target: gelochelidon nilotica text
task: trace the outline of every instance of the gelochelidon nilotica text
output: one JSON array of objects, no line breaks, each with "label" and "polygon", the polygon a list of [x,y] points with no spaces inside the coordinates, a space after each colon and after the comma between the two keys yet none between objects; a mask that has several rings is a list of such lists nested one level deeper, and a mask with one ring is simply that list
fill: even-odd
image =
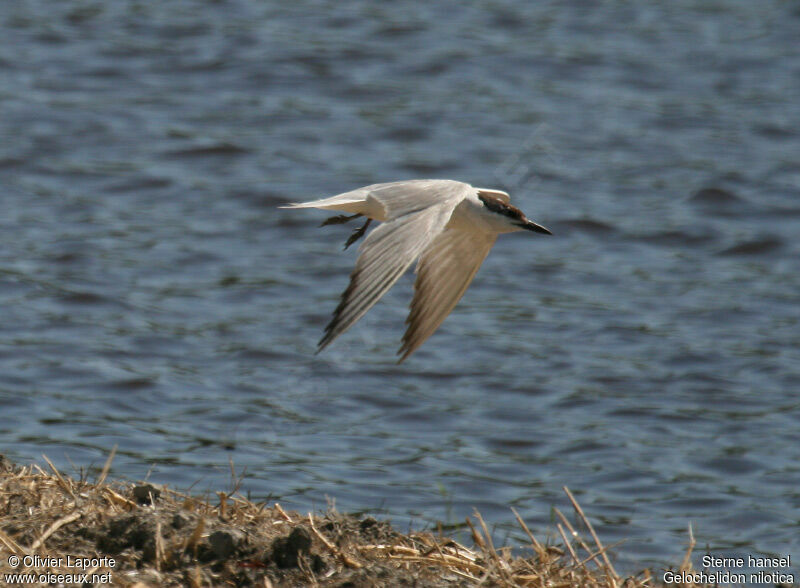
[{"label": "gelochelidon nilotica text", "polygon": [[359,249],[360,253],[348,285],[318,346],[318,353],[362,317],[391,287],[417,258],[416,278],[407,326],[398,354],[402,362],[433,334],[462,296],[493,245],[498,234],[524,230],[551,235],[548,229],[530,220],[517,208],[511,205],[509,195],[504,191],[476,188],[466,183],[449,180],[412,180],[372,185],[327,198],[289,205],[281,208],[315,208],[348,212],[351,216],[339,215],[326,220],[322,225],[339,224],[358,217],[367,217],[367,222],[350,236],[345,248],[363,236],[372,220],[384,222],[367,236]]}]

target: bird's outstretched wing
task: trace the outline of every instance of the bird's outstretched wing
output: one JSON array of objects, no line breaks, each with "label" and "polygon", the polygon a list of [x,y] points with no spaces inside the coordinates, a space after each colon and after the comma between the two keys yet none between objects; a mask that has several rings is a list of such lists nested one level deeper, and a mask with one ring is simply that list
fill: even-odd
[{"label": "bird's outstretched wing", "polygon": [[341,300],[318,345],[318,353],[362,317],[389,289],[445,228],[455,207],[464,197],[455,193],[420,210],[410,211],[383,224],[371,232],[359,249],[360,254],[350,278],[350,283],[342,295]]},{"label": "bird's outstretched wing", "polygon": [[363,188],[371,197],[380,202],[386,212],[386,219],[390,221],[408,214],[447,202],[454,206],[459,203],[471,192],[476,191],[471,185],[461,182],[450,180],[412,180],[372,185]]},{"label": "bird's outstretched wing", "polygon": [[484,232],[479,230],[471,231],[449,228],[434,238],[421,258],[416,269],[417,276],[414,287],[415,292],[406,322],[408,326],[398,353],[402,362],[430,337],[449,314],[465,292],[496,240],[496,234]]}]

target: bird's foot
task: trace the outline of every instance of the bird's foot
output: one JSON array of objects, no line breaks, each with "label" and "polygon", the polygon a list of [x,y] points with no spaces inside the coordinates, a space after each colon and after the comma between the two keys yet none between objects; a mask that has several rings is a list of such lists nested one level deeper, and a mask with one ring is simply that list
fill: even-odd
[{"label": "bird's foot", "polygon": [[372,219],[368,218],[363,226],[357,229],[355,229],[347,240],[344,247],[345,250],[364,235],[368,227],[372,221]]},{"label": "bird's foot", "polygon": [[329,225],[338,224],[342,224],[346,223],[351,220],[363,216],[360,214],[349,215],[337,215],[329,218],[321,223],[320,227]]}]

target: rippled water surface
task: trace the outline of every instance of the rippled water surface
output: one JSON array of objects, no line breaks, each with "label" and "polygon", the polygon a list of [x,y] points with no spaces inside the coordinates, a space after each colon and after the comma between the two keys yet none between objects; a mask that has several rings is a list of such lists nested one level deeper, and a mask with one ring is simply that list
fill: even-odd
[{"label": "rippled water surface", "polygon": [[[717,555],[792,554],[800,560],[800,77],[800,10],[788,2],[607,2],[600,6],[505,1],[420,3],[217,1],[115,2],[23,0],[0,4],[0,404],[0,450],[21,463],[47,456],[65,470],[102,464],[113,445],[120,446],[112,474],[206,492],[229,484],[229,460],[246,473],[242,491],[300,509],[323,507],[332,498],[340,510],[375,509],[406,525],[458,524],[477,507],[504,540],[520,542],[509,507],[515,507],[540,537],[552,530],[551,506],[569,509],[561,487],[570,486],[608,544],[612,544],[622,569],[680,561],[690,520],[699,545]],[[440,330],[406,364],[394,364],[413,281],[405,278],[359,324],[318,357],[314,348],[355,263],[356,250],[340,251],[349,227],[319,227],[323,212],[277,210],[279,204],[329,195],[371,183],[417,177],[451,178],[509,190],[522,210],[557,233],[550,238],[521,233],[501,237],[465,297]]]}]

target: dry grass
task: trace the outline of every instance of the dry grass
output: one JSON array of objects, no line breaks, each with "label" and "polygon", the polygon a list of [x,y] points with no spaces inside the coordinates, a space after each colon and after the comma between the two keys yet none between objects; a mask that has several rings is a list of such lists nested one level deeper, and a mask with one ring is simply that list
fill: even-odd
[{"label": "dry grass", "polygon": [[[252,503],[234,492],[219,492],[214,503],[160,487],[106,482],[114,452],[94,483],[63,475],[47,460],[49,473],[36,466],[15,467],[0,457],[0,575],[14,572],[110,574],[114,584],[139,588],[147,586],[454,586],[631,588],[662,585],[647,569],[634,577],[622,577],[613,567],[608,551],[573,495],[564,488],[574,510],[575,526],[558,510],[556,529],[564,544],[551,546],[538,540],[514,510],[520,528],[528,539],[527,556],[514,555],[510,547],[496,547],[485,521],[477,512],[467,521],[474,545],[468,547],[446,537],[427,532],[401,534],[374,518],[359,519],[331,511],[323,515],[288,513],[277,504]],[[12,568],[7,561],[10,555],[48,557],[41,566]],[[68,568],[66,557],[98,558],[85,569]],[[692,542],[680,569],[690,570]]]}]

